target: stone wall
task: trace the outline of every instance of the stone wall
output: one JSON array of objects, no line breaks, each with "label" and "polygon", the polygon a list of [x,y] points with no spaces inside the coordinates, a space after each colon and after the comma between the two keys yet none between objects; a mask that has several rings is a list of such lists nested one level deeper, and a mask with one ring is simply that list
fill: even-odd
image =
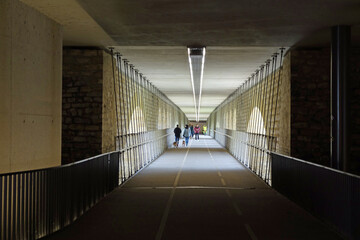
[{"label": "stone wall", "polygon": [[[102,71],[103,94],[102,99],[102,133],[101,140],[102,138],[101,152],[108,152],[116,150],[115,141],[115,136],[119,135],[117,125],[116,107],[118,108],[117,110],[118,114],[120,112],[120,108],[118,88],[118,76],[115,59],[114,60],[109,53],[103,52],[102,53],[103,62]],[[117,95],[115,100],[114,81],[112,63],[112,58],[114,63],[115,79],[115,88]],[[121,115],[126,118],[126,114]],[[126,95],[121,95],[122,98]]]},{"label": "stone wall", "polygon": [[[274,73],[262,78],[256,83],[252,80],[250,85],[248,81],[245,89],[232,95],[211,114],[206,125],[210,126],[210,134],[222,145],[237,159],[268,183],[271,184],[270,171],[270,159],[267,153],[264,149],[269,149],[284,154],[290,154],[290,110],[291,78],[290,73],[291,61],[291,54],[287,53],[284,58],[282,67],[277,69]],[[211,131],[216,128],[216,135]],[[259,75],[254,78],[259,79]],[[263,76],[261,72],[260,76]]]},{"label": "stone wall", "polygon": [[277,145],[277,152],[286,155],[291,155],[291,95],[291,52],[288,52],[284,58],[283,65],[282,74],[279,92],[279,102],[277,119],[276,124],[278,134]]},{"label": "stone wall", "polygon": [[321,164],[326,166],[330,166],[330,53],[329,49],[312,49],[308,50],[293,50],[291,53],[291,155],[294,157]]},{"label": "stone wall", "polygon": [[16,0],[0,0],[0,7],[0,138],[0,173],[36,169],[60,165],[61,159],[61,89],[62,31],[61,26],[39,12]]},{"label": "stone wall", "polygon": [[[298,158],[328,166],[330,165],[330,49],[325,48],[319,49],[293,50],[291,58],[291,127],[291,155]],[[349,63],[350,103],[351,111],[349,131],[350,137],[350,152],[349,161],[347,165],[347,171],[358,174],[360,174],[360,99],[360,49],[354,47],[351,51],[350,65]]]},{"label": "stone wall", "polygon": [[62,163],[65,164],[100,154],[102,150],[101,146],[102,142],[102,127],[103,79],[103,51],[95,49],[70,49],[63,49],[63,114],[62,137]]},{"label": "stone wall", "polygon": [[[157,138],[166,129],[171,128],[178,122],[186,120],[184,113],[164,98],[160,97],[158,93],[148,84],[139,84],[139,80],[133,81],[123,73],[119,76],[117,60],[106,51],[95,49],[80,49],[71,48],[64,49],[63,94],[63,163],[73,162],[103,153],[110,152],[128,146]],[[120,145],[116,138],[120,135]],[[154,149],[155,153],[159,149]],[[121,70],[124,71],[124,65]]]},{"label": "stone wall", "polygon": [[[207,123],[211,129],[223,129],[236,130],[240,132],[247,132],[264,134],[268,136],[273,136],[277,139],[274,145],[276,151],[285,154],[290,154],[290,69],[290,53],[283,58],[283,66],[280,72],[278,69],[274,74],[266,77],[255,86],[248,89],[240,94],[235,94],[233,98],[214,111],[210,116]],[[260,113],[257,117],[254,117],[256,110]],[[261,130],[259,126],[263,126]]]}]

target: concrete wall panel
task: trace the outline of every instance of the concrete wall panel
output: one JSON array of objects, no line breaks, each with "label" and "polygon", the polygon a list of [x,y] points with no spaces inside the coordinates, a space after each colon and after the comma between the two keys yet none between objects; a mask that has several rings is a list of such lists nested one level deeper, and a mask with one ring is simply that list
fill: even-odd
[{"label": "concrete wall panel", "polygon": [[[10,153],[11,149],[9,146],[9,142],[11,142],[11,105],[11,56],[11,42],[9,37],[4,36],[0,35],[0,98],[0,130],[1,134],[0,141],[0,172],[2,172],[2,169],[10,169]],[[0,26],[3,26],[2,22],[0,22]],[[3,0],[0,4],[4,4]],[[0,16],[2,15],[0,12]]]},{"label": "concrete wall panel", "polygon": [[0,143],[0,172],[26,170],[59,165],[61,157],[61,97],[62,33],[60,25],[51,20],[35,10],[16,0],[5,0],[0,3],[1,18],[0,29],[5,31],[1,34],[0,54],[0,103],[0,128],[1,132]]},{"label": "concrete wall panel", "polygon": [[[0,36],[4,36],[9,37],[11,36],[11,13],[12,1],[7,0],[3,0],[1,1],[0,2]],[[5,43],[2,38],[1,41],[1,45]]]}]

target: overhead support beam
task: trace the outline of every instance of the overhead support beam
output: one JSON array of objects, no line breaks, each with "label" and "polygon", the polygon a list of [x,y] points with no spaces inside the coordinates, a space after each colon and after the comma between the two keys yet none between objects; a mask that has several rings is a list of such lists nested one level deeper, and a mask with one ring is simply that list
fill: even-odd
[{"label": "overhead support beam", "polygon": [[349,119],[350,115],[349,102],[349,87],[350,83],[348,71],[351,31],[350,26],[334,26],[332,29],[331,56],[331,144],[330,148],[331,150],[331,165],[333,168],[346,171],[349,153],[349,145],[350,145],[348,132],[349,128]]},{"label": "overhead support beam", "polygon": [[188,49],[188,55],[190,70],[191,80],[193,92],[196,121],[199,121],[199,116],[201,104],[202,87],[203,81],[203,74],[204,70],[205,56],[206,52],[205,47],[198,47],[194,48],[190,47]]}]

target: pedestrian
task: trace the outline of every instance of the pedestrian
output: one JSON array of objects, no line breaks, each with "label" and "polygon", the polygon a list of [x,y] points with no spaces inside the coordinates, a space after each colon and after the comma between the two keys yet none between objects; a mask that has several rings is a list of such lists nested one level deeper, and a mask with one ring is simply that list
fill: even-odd
[{"label": "pedestrian", "polygon": [[181,130],[179,127],[179,126],[178,124],[174,130],[175,138],[174,146],[177,147],[178,147],[180,136],[182,131]]},{"label": "pedestrian", "polygon": [[185,139],[185,145],[188,146],[189,138],[191,133],[188,125],[186,125],[184,130],[183,132],[183,136]]},{"label": "pedestrian", "polygon": [[199,140],[199,138],[200,128],[198,124],[194,127],[195,139],[195,140]]},{"label": "pedestrian", "polygon": [[195,137],[194,136],[194,128],[192,124],[190,124],[190,126],[191,138]]}]

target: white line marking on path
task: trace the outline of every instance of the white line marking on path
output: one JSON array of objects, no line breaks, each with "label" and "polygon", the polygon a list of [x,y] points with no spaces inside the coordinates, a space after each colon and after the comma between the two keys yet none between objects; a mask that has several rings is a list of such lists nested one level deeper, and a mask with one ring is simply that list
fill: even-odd
[{"label": "white line marking on path", "polygon": [[230,197],[228,198],[232,198],[232,195],[230,191],[228,190],[230,189],[227,189],[225,190],[226,194]]},{"label": "white line marking on path", "polygon": [[242,216],[242,213],[238,206],[236,202],[233,201],[233,206],[235,209],[236,213],[240,216]]},{"label": "white line marking on path", "polygon": [[224,187],[225,185],[226,187],[226,183],[224,179],[222,178],[221,177],[221,181]]},{"label": "white line marking on path", "polygon": [[205,144],[209,154],[214,164],[216,169],[217,169],[217,173],[220,178],[221,181],[223,186],[226,186],[226,183],[222,176],[222,175],[220,171],[216,165],[215,159],[214,159],[208,146],[206,141],[205,140]]},{"label": "white line marking on path", "polygon": [[179,182],[180,176],[185,163],[187,157],[190,149],[190,146],[189,146],[185,155],[183,161],[175,179],[171,193],[168,201],[164,212],[162,217],[158,231],[156,235],[156,240],[161,240],[165,227],[169,213],[172,203],[175,193],[176,188]]},{"label": "white line marking on path", "polygon": [[[228,196],[232,202],[232,204],[234,208],[237,215],[242,216],[242,213],[236,202],[232,199],[232,195],[229,190],[230,189],[226,189],[225,191]],[[224,178],[223,178],[221,173],[219,169],[218,171],[218,175],[221,179],[223,186],[226,186],[226,183]],[[215,161],[208,146],[205,141],[206,146],[210,156],[214,163],[216,168],[218,169],[215,163]],[[253,235],[252,235],[249,233],[251,236],[253,240],[257,238],[256,237],[252,231],[249,225],[247,225],[248,233],[250,230]],[[254,237],[256,238],[253,238]]]},{"label": "white line marking on path", "polygon": [[257,240],[257,238],[255,234],[251,228],[249,224],[245,224],[245,226],[252,240]]}]

